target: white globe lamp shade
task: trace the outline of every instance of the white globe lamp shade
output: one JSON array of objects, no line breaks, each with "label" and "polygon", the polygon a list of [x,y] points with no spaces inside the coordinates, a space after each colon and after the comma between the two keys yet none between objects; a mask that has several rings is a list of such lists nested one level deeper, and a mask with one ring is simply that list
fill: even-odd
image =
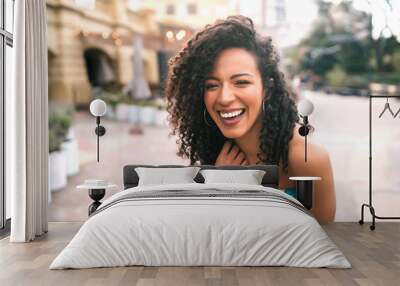
[{"label": "white globe lamp shade", "polygon": [[99,99],[96,99],[92,101],[90,105],[90,111],[92,115],[98,117],[103,116],[106,112],[107,108],[106,104],[103,100]]},{"label": "white globe lamp shade", "polygon": [[309,116],[314,110],[314,106],[312,102],[306,99],[304,99],[300,101],[298,105],[298,111],[301,116]]}]

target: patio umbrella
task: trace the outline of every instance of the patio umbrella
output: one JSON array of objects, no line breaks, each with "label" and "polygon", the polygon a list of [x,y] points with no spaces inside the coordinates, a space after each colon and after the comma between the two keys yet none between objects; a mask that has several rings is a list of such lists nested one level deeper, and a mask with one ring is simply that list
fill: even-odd
[{"label": "patio umbrella", "polygon": [[[146,99],[151,97],[151,93],[149,85],[144,76],[144,70],[142,54],[143,46],[142,40],[140,36],[135,35],[133,39],[133,54],[132,61],[133,75],[132,79],[128,84],[125,89],[129,96],[136,100]],[[129,134],[143,134],[144,131],[140,125],[140,122],[137,122],[135,126],[132,126],[129,130]]]},{"label": "patio umbrella", "polygon": [[143,46],[142,40],[140,36],[135,35],[133,39],[133,53],[134,53],[132,58],[133,76],[132,80],[128,84],[126,88],[127,93],[134,99],[146,99],[151,97],[151,93],[149,85],[144,76],[144,70],[142,54]]}]

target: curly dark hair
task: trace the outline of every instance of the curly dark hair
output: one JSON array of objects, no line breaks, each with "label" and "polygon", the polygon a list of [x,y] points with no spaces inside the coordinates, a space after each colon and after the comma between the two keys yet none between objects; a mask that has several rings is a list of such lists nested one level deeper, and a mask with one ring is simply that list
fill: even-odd
[{"label": "curly dark hair", "polygon": [[284,77],[278,68],[279,57],[275,51],[270,38],[260,36],[255,30],[252,19],[240,15],[231,16],[224,20],[217,20],[214,24],[205,26],[205,28],[195,34],[178,54],[169,60],[169,70],[165,91],[168,102],[167,109],[170,115],[169,117],[173,130],[171,134],[178,135],[177,143],[179,147],[178,155],[189,158],[192,165],[198,161],[202,164],[215,164],[216,159],[225,141],[230,140],[223,135],[215,124],[208,126],[204,119],[205,104],[203,99],[206,78],[212,71],[217,57],[224,50],[230,48],[243,48],[255,56],[259,68],[266,97],[263,103],[263,109],[262,130],[260,136],[260,149],[263,154],[257,154],[261,162],[267,164],[280,164],[286,172],[288,165],[288,145],[293,136],[293,130],[298,118],[296,106],[294,100],[286,87]]}]

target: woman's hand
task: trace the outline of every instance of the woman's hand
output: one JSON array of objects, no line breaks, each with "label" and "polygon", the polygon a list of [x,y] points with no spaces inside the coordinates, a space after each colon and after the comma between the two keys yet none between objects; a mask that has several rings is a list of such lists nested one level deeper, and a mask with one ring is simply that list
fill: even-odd
[{"label": "woman's hand", "polygon": [[231,142],[227,141],[223,146],[223,147],[216,160],[215,164],[216,166],[221,165],[248,165],[248,162],[245,155],[236,145]]}]

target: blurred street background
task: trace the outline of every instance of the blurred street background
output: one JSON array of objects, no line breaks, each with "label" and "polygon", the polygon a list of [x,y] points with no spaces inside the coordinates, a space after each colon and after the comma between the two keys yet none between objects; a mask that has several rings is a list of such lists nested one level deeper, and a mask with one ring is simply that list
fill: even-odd
[{"label": "blurred street background", "polygon": [[[272,38],[281,56],[281,66],[289,86],[299,99],[308,98],[314,103],[315,109],[309,121],[316,128],[309,141],[324,146],[329,152],[333,167],[337,197],[337,221],[358,221],[361,203],[368,202],[368,94],[382,95],[373,101],[373,169],[374,203],[378,216],[398,216],[400,203],[400,147],[400,112],[395,119],[388,111],[378,119],[387,101],[395,114],[400,108],[400,100],[396,98],[385,99],[386,95],[400,96],[400,0],[355,0],[351,1],[293,0],[215,0],[201,1],[165,0],[159,1],[123,0],[47,0],[49,44],[49,113],[50,166],[49,221],[81,221],[87,219],[87,207],[91,202],[86,191],[75,188],[86,179],[104,179],[116,184],[118,188],[107,191],[106,197],[122,189],[122,169],[125,164],[189,164],[188,160],[177,157],[176,138],[170,134],[163,93],[168,61],[199,28],[227,15],[242,14],[252,18],[259,32]],[[101,119],[107,133],[100,140],[100,163],[96,161],[95,119],[89,112],[89,103],[98,97],[107,103],[107,114]]]}]

